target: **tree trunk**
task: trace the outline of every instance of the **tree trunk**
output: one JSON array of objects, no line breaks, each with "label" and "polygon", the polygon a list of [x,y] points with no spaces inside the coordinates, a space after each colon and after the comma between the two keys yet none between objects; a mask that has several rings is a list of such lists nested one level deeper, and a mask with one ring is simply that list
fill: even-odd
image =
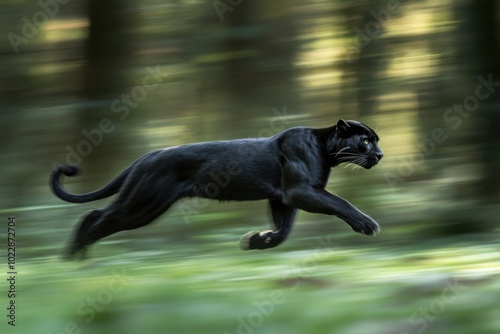
[{"label": "tree trunk", "polygon": [[[87,5],[90,24],[86,48],[86,62],[83,92],[85,102],[78,115],[77,131],[81,132],[85,130],[94,134],[91,153],[82,159],[88,175],[93,178],[89,184],[90,189],[96,187],[92,183],[104,183],[108,181],[113,173],[117,158],[127,145],[124,146],[127,136],[120,135],[128,120],[121,121],[111,110],[111,104],[115,99],[119,99],[123,93],[127,94],[127,70],[131,56],[131,24],[132,20],[130,6],[126,0],[109,0],[105,1],[89,0]],[[111,120],[113,131],[106,133],[101,131],[101,122],[106,118]]]}]

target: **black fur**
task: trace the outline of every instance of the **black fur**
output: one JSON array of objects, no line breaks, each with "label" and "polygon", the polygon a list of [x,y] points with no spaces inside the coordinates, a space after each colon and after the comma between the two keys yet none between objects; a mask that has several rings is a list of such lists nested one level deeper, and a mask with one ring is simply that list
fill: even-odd
[{"label": "black fur", "polygon": [[106,186],[96,191],[80,195],[67,193],[62,187],[60,180],[61,175],[72,176],[77,174],[78,168],[71,166],[63,166],[54,171],[51,178],[51,186],[56,196],[68,202],[81,203],[104,198],[119,193],[117,199],[107,208],[90,211],[75,231],[66,254],[71,257],[79,253],[83,254],[87,247],[98,240],[123,230],[130,230],[149,224],[179,199],[187,197],[200,197],[227,201],[268,200],[274,225],[272,230],[260,232],[249,232],[242,237],[240,244],[242,249],[262,249],[274,247],[283,242],[289,234],[298,209],[314,213],[320,213],[337,216],[351,226],[355,231],[368,235],[375,235],[379,230],[378,224],[347,201],[326,191],[325,187],[332,167],[344,162],[352,162],[368,169],[377,164],[383,155],[378,145],[378,136],[371,128],[359,122],[340,120],[335,126],[319,129],[300,127],[291,128],[269,138],[222,141],[191,144],[153,151],[138,159]]}]

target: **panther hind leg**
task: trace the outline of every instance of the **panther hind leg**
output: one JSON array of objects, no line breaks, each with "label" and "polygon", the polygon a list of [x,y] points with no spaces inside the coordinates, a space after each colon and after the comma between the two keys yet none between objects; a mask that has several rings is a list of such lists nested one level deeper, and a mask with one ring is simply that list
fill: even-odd
[{"label": "panther hind leg", "polygon": [[286,205],[279,201],[269,201],[273,223],[277,230],[255,231],[249,232],[243,235],[240,240],[240,247],[243,250],[258,249],[266,249],[275,247],[285,241],[291,231],[294,220],[296,216],[297,210]]},{"label": "panther hind leg", "polygon": [[98,222],[102,215],[102,210],[93,210],[88,212],[87,212],[74,232],[68,245],[63,255],[64,259],[71,260],[77,258],[83,259],[85,257],[87,244],[86,236],[90,228],[97,222]]}]

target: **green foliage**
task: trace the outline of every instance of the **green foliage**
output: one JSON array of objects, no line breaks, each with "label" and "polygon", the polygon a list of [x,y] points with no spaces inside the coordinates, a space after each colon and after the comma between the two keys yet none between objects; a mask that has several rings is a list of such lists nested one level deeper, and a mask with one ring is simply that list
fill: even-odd
[{"label": "green foliage", "polygon": [[[340,333],[345,334],[365,332],[376,334],[420,333],[447,334],[493,333],[500,328],[500,323],[494,310],[499,308],[496,293],[500,287],[500,277],[497,265],[500,249],[497,245],[486,243],[480,245],[458,240],[435,247],[322,248],[318,250],[253,252],[245,253],[228,246],[213,248],[211,253],[190,254],[189,247],[162,247],[155,253],[146,251],[122,252],[109,256],[94,257],[81,263],[65,263],[53,256],[25,259],[18,263],[21,292],[18,299],[19,317],[16,330],[25,333],[61,333],[69,322],[84,332],[103,333],[112,331],[126,333]],[[107,254],[115,246],[107,246]]]}]

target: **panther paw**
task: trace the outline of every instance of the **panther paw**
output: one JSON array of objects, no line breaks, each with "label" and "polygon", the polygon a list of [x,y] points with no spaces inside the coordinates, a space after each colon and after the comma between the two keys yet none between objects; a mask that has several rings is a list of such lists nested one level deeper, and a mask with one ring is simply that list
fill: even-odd
[{"label": "panther paw", "polygon": [[264,249],[269,248],[274,246],[272,244],[271,246],[272,238],[270,235],[271,229],[266,231],[252,231],[245,234],[241,237],[240,242],[240,247],[242,250],[259,249]]},{"label": "panther paw", "polygon": [[257,231],[250,231],[242,236],[240,239],[240,248],[243,250],[248,250],[252,249],[250,247],[252,237],[259,234],[261,232]]},{"label": "panther paw", "polygon": [[372,219],[368,217],[366,218],[369,218],[363,221],[360,221],[355,225],[352,227],[354,231],[369,236],[373,236],[377,235],[380,231],[381,229],[379,224]]},{"label": "panther paw", "polygon": [[87,247],[82,247],[75,244],[72,244],[65,249],[63,254],[62,255],[62,260],[67,261],[81,261],[86,259],[87,257]]}]

